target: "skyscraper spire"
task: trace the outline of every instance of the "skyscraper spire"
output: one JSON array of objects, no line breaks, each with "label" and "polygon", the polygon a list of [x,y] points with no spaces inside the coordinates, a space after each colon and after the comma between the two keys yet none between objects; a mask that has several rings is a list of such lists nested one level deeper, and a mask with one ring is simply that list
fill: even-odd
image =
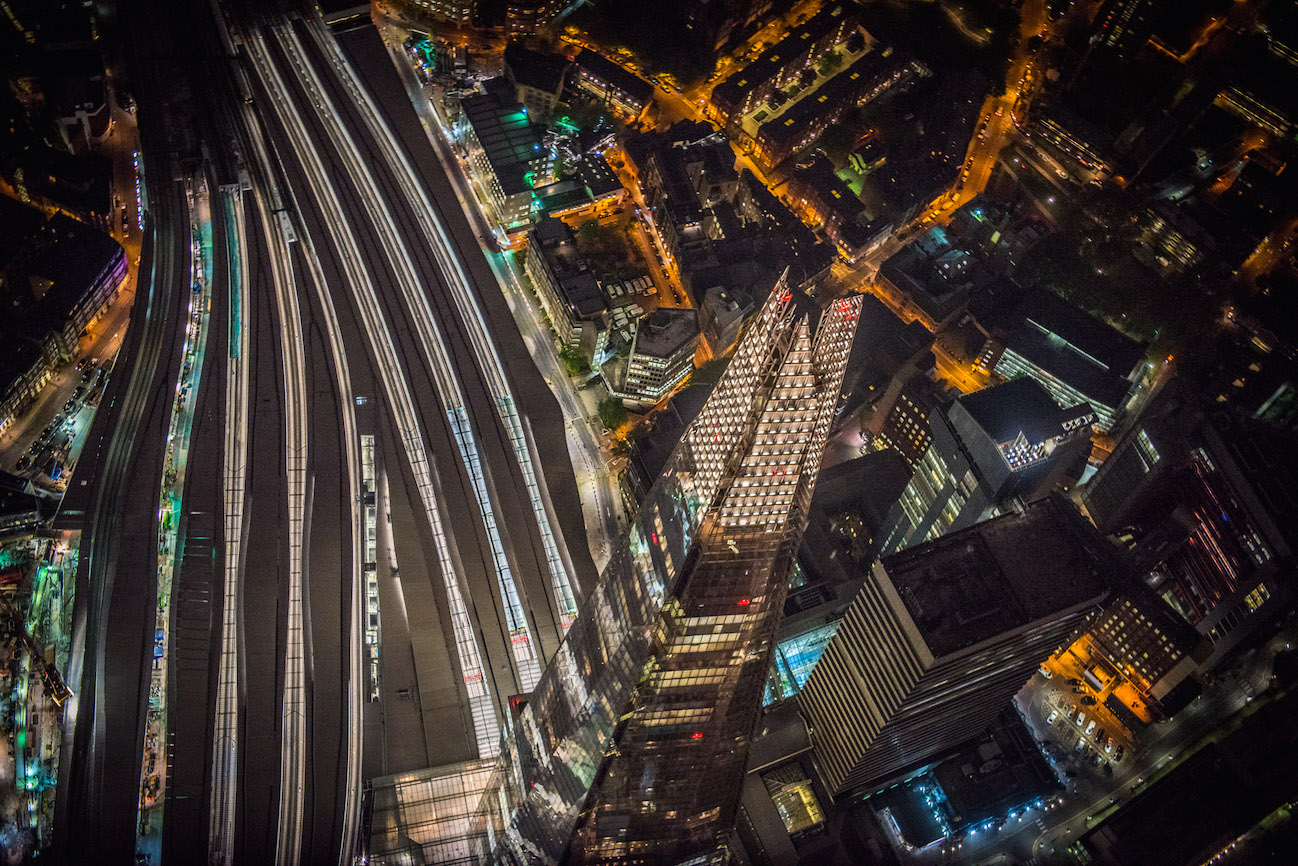
[{"label": "skyscraper spire", "polygon": [[744,335],[726,372],[646,498],[630,530],[505,739],[502,760],[477,814],[481,861],[499,863],[711,862],[724,859],[774,636],[783,607],[789,569],[800,539],[859,312],[859,298],[836,300],[823,309],[802,294],[787,290],[783,277]]}]

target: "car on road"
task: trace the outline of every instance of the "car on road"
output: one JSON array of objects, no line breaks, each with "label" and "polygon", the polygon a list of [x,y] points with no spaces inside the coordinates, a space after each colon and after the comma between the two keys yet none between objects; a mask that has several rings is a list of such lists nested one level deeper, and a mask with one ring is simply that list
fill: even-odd
[{"label": "car on road", "polygon": [[69,412],[75,407],[76,403],[76,399],[70,399],[65,402],[64,409],[65,412]]},{"label": "car on road", "polygon": [[19,472],[23,471],[29,467],[31,463],[31,457],[25,454],[20,456],[16,462],[15,467]]},{"label": "car on road", "polygon": [[86,389],[83,385],[79,385],[73,390],[72,397],[74,400],[79,399],[84,395]]},{"label": "car on road", "polygon": [[77,363],[75,367],[76,370],[79,371],[83,370],[86,366],[88,362],[88,358],[81,358]]}]

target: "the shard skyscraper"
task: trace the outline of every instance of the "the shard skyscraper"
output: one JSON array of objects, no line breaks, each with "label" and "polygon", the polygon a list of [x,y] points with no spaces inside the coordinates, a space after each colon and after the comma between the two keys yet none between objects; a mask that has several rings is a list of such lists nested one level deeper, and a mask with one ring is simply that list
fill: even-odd
[{"label": "the shard skyscraper", "polygon": [[616,552],[532,694],[506,732],[502,760],[476,815],[480,862],[507,864],[608,863],[700,864],[725,862],[745,766],[793,558],[799,544],[859,312],[859,297],[817,303],[786,288],[782,279],[748,327],[726,372],[646,498],[620,550]]}]

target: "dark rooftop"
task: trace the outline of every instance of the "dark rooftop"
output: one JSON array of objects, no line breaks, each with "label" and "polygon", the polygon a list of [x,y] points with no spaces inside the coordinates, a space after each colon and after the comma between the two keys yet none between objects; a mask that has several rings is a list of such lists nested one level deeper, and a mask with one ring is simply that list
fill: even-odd
[{"label": "dark rooftop", "polygon": [[552,92],[558,92],[568,63],[562,56],[534,51],[515,42],[507,45],[504,54],[504,61],[510,77],[518,84]]},{"label": "dark rooftop", "polygon": [[654,91],[653,85],[599,54],[583,48],[574,60],[577,66],[619,90],[641,106],[646,105],[652,100]]},{"label": "dark rooftop", "polygon": [[857,99],[870,82],[880,80],[886,72],[903,67],[907,61],[900,53],[877,49],[864,55],[850,66],[841,71],[811,94],[786,110],[782,115],[761,127],[758,136],[773,142],[784,142],[802,137],[811,124],[846,101]]},{"label": "dark rooftop", "polygon": [[659,308],[638,321],[634,345],[634,354],[665,358],[673,355],[689,342],[697,340],[699,330],[696,311],[692,309]]},{"label": "dark rooftop", "polygon": [[537,243],[555,278],[567,304],[580,317],[585,318],[596,315],[608,307],[602,290],[585,262],[578,253],[576,243],[570,228],[558,218],[547,217],[540,220],[533,229],[529,243]]},{"label": "dark rooftop", "polygon": [[941,657],[1078,605],[1101,601],[1109,587],[1100,575],[1110,573],[1108,543],[1063,500],[1055,495],[1031,504],[1022,512],[1003,515],[882,559],[882,565],[934,656]]},{"label": "dark rooftop", "polygon": [[992,440],[999,444],[1014,440],[1021,431],[1031,443],[1038,443],[1062,433],[1061,422],[1064,412],[1040,383],[1030,377],[1023,377],[960,397],[957,401],[973,418]]},{"label": "dark rooftop", "polygon": [[473,96],[463,101],[462,110],[484,150],[505,195],[513,195],[531,188],[527,176],[531,170],[530,164],[537,156],[543,145],[541,131],[531,123],[521,105],[505,98],[499,88],[493,88],[486,94]]},{"label": "dark rooftop", "polygon": [[614,193],[622,189],[622,185],[612,168],[602,154],[588,154],[582,160],[578,168],[579,177],[594,197],[598,198],[603,195]]},{"label": "dark rooftop", "polygon": [[795,175],[799,182],[814,190],[820,200],[845,223],[853,223],[866,209],[864,204],[851,189],[836,173],[831,162],[824,155],[818,155],[807,168],[798,170]]},{"label": "dark rooftop", "polygon": [[15,256],[45,221],[44,215],[36,208],[4,195],[0,195],[0,225],[3,229],[0,233],[0,272],[4,271]]},{"label": "dark rooftop", "polygon": [[783,70],[790,61],[838,26],[843,17],[856,11],[856,3],[824,5],[820,11],[798,27],[793,29],[781,40],[768,48],[751,63],[729,76],[715,87],[712,93],[712,100],[733,105],[739,105],[752,90],[764,84]]},{"label": "dark rooftop", "polygon": [[1082,393],[1109,406],[1119,405],[1131,386],[1126,378],[1143,358],[1147,346],[1124,335],[1116,329],[1044,289],[1027,290],[1015,317],[1019,322],[1005,338],[1005,345]]}]

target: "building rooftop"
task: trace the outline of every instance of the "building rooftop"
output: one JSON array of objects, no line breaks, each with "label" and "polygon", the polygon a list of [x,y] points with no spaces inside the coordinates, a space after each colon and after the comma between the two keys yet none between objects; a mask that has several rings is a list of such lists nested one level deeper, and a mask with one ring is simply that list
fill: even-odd
[{"label": "building rooftop", "polygon": [[573,233],[566,223],[555,217],[547,217],[540,220],[532,230],[532,241],[536,242],[554,275],[560,291],[569,307],[582,318],[591,317],[607,309],[607,303],[603,292],[584,260],[579,255]]},{"label": "building rooftop", "polygon": [[532,185],[528,176],[532,170],[532,164],[544,146],[540,129],[531,123],[523,107],[514,101],[503,99],[499,88],[492,88],[485,94],[473,96],[463,101],[462,108],[465,117],[482,147],[505,195],[513,195],[530,189]]},{"label": "building rooftop", "polygon": [[505,47],[504,62],[509,75],[517,84],[551,92],[559,92],[568,63],[562,56],[535,51],[527,48],[516,42],[511,42]]},{"label": "building rooftop", "polygon": [[0,233],[0,274],[6,270],[13,259],[45,221],[44,215],[36,208],[4,195],[0,195],[0,223],[4,228]]},{"label": "building rooftop", "polygon": [[866,54],[850,66],[841,71],[811,94],[786,110],[775,120],[762,126],[758,136],[773,143],[783,144],[802,137],[814,122],[846,100],[854,99],[871,80],[881,79],[888,70],[899,69],[907,62],[898,52],[875,50]]},{"label": "building rooftop", "polygon": [[582,160],[578,168],[578,176],[595,198],[618,192],[623,188],[620,181],[605,157],[601,154],[587,154]]},{"label": "building rooftop", "polygon": [[639,320],[635,337],[633,355],[666,358],[673,356],[689,344],[697,341],[699,330],[696,311],[691,309],[659,308]]},{"label": "building rooftop", "polygon": [[117,259],[125,257],[124,250],[112,237],[87,224],[57,213],[47,221],[39,231],[28,236],[31,253],[30,262],[16,272],[11,271],[0,285],[0,309],[4,310],[0,331],[42,339],[45,332],[61,330],[80,304],[86,292]]},{"label": "building rooftop", "polygon": [[1043,386],[1033,378],[1023,377],[972,393],[957,400],[994,442],[1003,443],[1014,440],[1021,432],[1030,443],[1039,443],[1063,433],[1062,422],[1065,414]]},{"label": "building rooftop", "polygon": [[807,168],[798,170],[795,176],[799,182],[812,189],[829,210],[840,218],[843,223],[852,223],[866,210],[866,206],[844,181],[835,172],[832,164],[824,155],[818,155]]},{"label": "building rooftop", "polygon": [[824,5],[819,12],[791,31],[782,39],[762,52],[753,62],[728,77],[717,85],[712,92],[712,100],[731,105],[738,105],[749,93],[781,72],[790,61],[838,26],[845,16],[852,14],[856,11],[856,3],[838,3]]},{"label": "building rooftop", "polygon": [[640,105],[647,105],[653,98],[654,86],[617,64],[597,53],[583,48],[574,60],[577,66],[591,75],[609,84]]},{"label": "building rooftop", "polygon": [[1005,339],[1005,345],[1082,393],[1109,406],[1118,406],[1129,391],[1131,383],[1126,379],[1144,358],[1146,345],[1131,339],[1114,328],[1046,290],[1038,288],[1027,291],[1014,317],[1017,321]]},{"label": "building rooftop", "polygon": [[1061,498],[1053,496],[1028,505],[1023,512],[1003,515],[882,559],[882,565],[935,658],[969,648],[985,640],[1090,601],[1101,602],[1109,587],[1101,575],[1111,573],[1111,552],[1105,549],[1106,542]]}]

